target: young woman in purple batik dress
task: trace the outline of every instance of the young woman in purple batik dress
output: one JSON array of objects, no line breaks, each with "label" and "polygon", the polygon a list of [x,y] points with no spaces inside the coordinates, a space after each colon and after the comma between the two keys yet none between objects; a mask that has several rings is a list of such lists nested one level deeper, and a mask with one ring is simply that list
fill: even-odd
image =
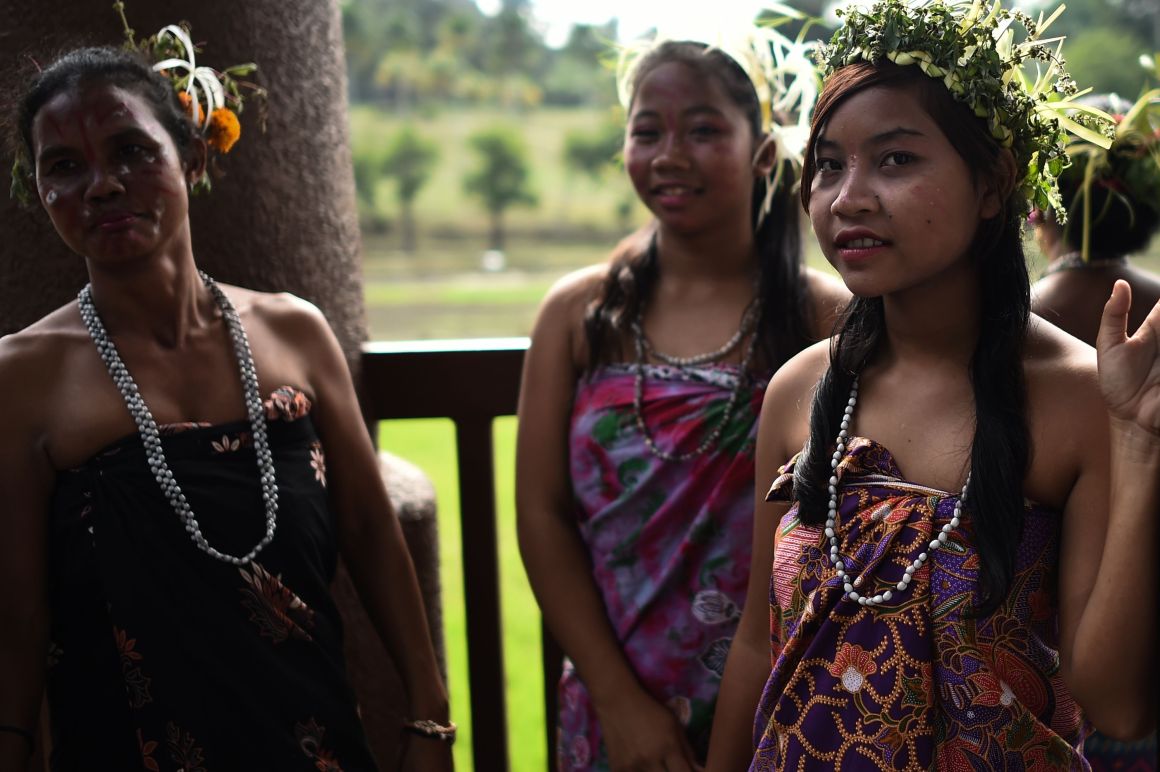
[{"label": "young woman in purple batik dress", "polygon": [[[758,499],[751,586],[723,684],[708,764],[710,770],[873,769],[939,770],[1082,768],[1085,719],[1114,737],[1141,736],[1154,726],[1156,542],[1160,494],[1160,306],[1154,307],[1133,337],[1124,335],[1132,298],[1126,283],[1117,283],[1105,304],[1097,351],[1029,313],[1029,284],[1020,235],[1029,195],[1050,201],[1050,152],[1063,152],[1055,123],[1009,88],[988,92],[987,68],[1003,61],[993,31],[1005,18],[973,6],[883,0],[866,11],[851,12],[825,54],[830,71],[813,118],[801,194],[822,248],[854,295],[837,337],[807,349],[775,373],[766,394],[757,446]],[[1004,109],[983,110],[980,100],[993,97]]]}]

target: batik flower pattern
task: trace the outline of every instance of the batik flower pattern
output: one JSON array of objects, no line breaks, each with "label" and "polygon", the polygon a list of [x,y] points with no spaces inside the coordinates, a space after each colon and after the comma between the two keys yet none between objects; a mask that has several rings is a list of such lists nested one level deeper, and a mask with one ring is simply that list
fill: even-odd
[{"label": "batik flower pattern", "polygon": [[[828,543],[821,527],[801,524],[795,503],[781,521],[770,586],[772,670],[756,714],[754,770],[875,768],[893,770],[1088,769],[1081,751],[1085,729],[1078,707],[1059,677],[1058,611],[1045,588],[1053,586],[1059,546],[1059,513],[1028,504],[1009,594],[996,611],[980,618],[971,613],[980,598],[980,568],[969,509],[942,549],[933,551],[907,588],[877,607],[863,606],[849,598],[822,548]],[[838,518],[838,546],[849,575],[861,578],[860,592],[867,595],[894,588],[905,569],[952,517],[957,496],[906,481],[888,450],[870,439],[851,437],[836,473],[842,481]],[[782,468],[769,497],[790,500],[795,459]]]},{"label": "batik flower pattern", "polygon": [[[753,456],[755,420],[764,390],[764,379],[740,375],[735,365],[714,365],[686,368],[646,365],[642,417],[658,447],[679,452],[695,449],[720,421],[739,377],[745,377],[744,398],[717,441],[704,453],[679,462],[664,461],[649,452],[637,425],[634,407],[635,366],[614,365],[596,369],[577,384],[571,420],[569,462],[579,528],[592,560],[593,575],[613,627],[640,683],[662,704],[675,708],[695,753],[704,759],[721,676],[745,596],[752,529]],[[563,770],[606,770],[609,764],[589,694],[568,660],[560,686],[560,731],[556,755]]]},{"label": "batik flower pattern", "polygon": [[257,625],[261,635],[270,639],[276,644],[295,638],[308,641],[312,640],[308,631],[314,626],[314,612],[282,582],[281,577],[272,575],[258,562],[254,561],[250,564],[252,571],[243,566],[238,569],[245,583],[240,589],[243,598],[242,603],[250,612],[250,620]]}]

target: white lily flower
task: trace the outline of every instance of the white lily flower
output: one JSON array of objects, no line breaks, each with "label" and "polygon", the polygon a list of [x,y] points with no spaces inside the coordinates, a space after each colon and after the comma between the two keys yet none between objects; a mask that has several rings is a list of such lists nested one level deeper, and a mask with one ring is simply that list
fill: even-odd
[{"label": "white lily flower", "polygon": [[215,71],[208,67],[197,67],[195,59],[195,48],[186,31],[177,25],[167,25],[157,33],[158,39],[167,34],[177,40],[185,54],[185,58],[172,58],[163,60],[153,65],[155,71],[177,69],[185,71],[188,76],[186,90],[199,110],[204,99],[204,111],[202,131],[208,130],[214,110],[225,105],[225,94]]}]

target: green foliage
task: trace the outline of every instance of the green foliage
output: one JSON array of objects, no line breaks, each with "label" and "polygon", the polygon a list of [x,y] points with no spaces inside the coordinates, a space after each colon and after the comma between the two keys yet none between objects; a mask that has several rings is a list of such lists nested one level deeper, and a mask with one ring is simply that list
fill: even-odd
[{"label": "green foliage", "polygon": [[528,186],[529,174],[526,149],[517,129],[503,125],[496,125],[473,134],[469,139],[469,144],[479,157],[480,165],[465,178],[465,190],[482,198],[488,211],[501,211],[516,203],[535,204],[538,199]]},{"label": "green foliage", "polygon": [[609,120],[594,130],[572,130],[565,136],[564,161],[569,168],[586,175],[598,182],[609,171],[620,166],[621,156],[624,138],[624,129],[620,123]]},{"label": "green foliage", "polygon": [[614,20],[602,25],[574,24],[566,44],[552,57],[551,64],[544,79],[545,102],[557,105],[609,105],[617,103],[614,67],[614,56],[617,26]]},{"label": "green foliage", "polygon": [[383,155],[381,172],[395,181],[398,198],[404,204],[412,202],[419,191],[428,180],[439,157],[438,147],[435,143],[420,136],[411,125],[406,125],[395,137]]},{"label": "green foliage", "polygon": [[364,232],[381,232],[389,228],[390,219],[382,213],[377,200],[377,187],[381,177],[382,157],[378,153],[365,152],[351,154],[357,207],[360,226]]},{"label": "green foliage", "polygon": [[1084,30],[1083,34],[1065,43],[1065,52],[1069,65],[1078,83],[1085,87],[1091,86],[1096,92],[1114,92],[1130,100],[1135,98],[1144,88],[1148,73],[1138,62],[1140,55],[1145,49],[1145,44],[1131,33],[1105,25]]},{"label": "green foliage", "polygon": [[[519,128],[530,159],[529,186],[538,193],[540,203],[536,208],[518,207],[504,213],[506,230],[528,237],[538,234],[571,240],[595,238],[610,247],[628,230],[647,219],[648,213],[637,201],[625,174],[607,173],[598,180],[568,170],[563,159],[566,135],[579,128],[603,125],[611,111],[604,108],[547,108],[542,106],[520,117]],[[350,114],[352,154],[356,160],[369,155],[379,157],[407,124],[440,148],[430,179],[414,199],[414,213],[420,236],[424,241],[424,261],[430,261],[427,244],[441,234],[466,238],[478,261],[478,236],[487,233],[492,218],[463,187],[463,175],[479,162],[468,138],[480,130],[511,119],[511,112],[493,108],[448,107],[428,114],[405,115],[364,105],[355,105]],[[379,179],[376,205],[383,216],[396,223],[404,215],[388,180]],[[630,205],[623,222],[614,213],[622,198]]]},{"label": "green foliage", "polygon": [[615,36],[615,22],[599,26],[578,26],[567,46],[558,51],[547,47],[531,18],[531,4],[522,0],[505,0],[495,16],[484,16],[472,0],[345,0],[342,10],[350,94],[352,102],[378,101],[404,111],[434,103],[492,104],[521,110],[541,104],[609,104],[616,98],[613,77],[600,63],[600,54],[608,51]]},{"label": "green foliage", "polygon": [[[1154,0],[1066,0],[1066,10],[1051,27],[1050,35],[1066,36],[1064,51],[1070,72],[1082,89],[1091,86],[1098,92],[1113,90],[1129,100],[1135,99],[1141,92],[1148,72],[1138,64],[1140,55],[1160,48],[1160,4]],[[1037,0],[1027,4],[1035,11],[1051,12],[1062,0]]]},{"label": "green foliage", "polygon": [[438,146],[433,142],[422,137],[409,125],[405,125],[388,146],[382,160],[381,170],[384,175],[394,180],[402,215],[402,249],[407,252],[413,252],[416,245],[416,229],[413,203],[416,196],[429,179],[439,156]]},{"label": "green foliage", "polygon": [[492,247],[502,249],[503,241],[502,217],[505,210],[517,204],[534,205],[539,200],[529,185],[529,171],[526,148],[517,130],[506,125],[494,125],[469,137],[469,144],[478,156],[478,166],[464,178],[464,191],[481,199],[492,218]]}]

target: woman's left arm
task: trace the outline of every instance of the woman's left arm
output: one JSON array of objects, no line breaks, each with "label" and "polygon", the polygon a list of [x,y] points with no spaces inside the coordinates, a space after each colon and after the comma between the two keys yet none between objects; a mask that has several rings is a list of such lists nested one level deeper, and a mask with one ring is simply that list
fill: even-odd
[{"label": "woman's left arm", "polygon": [[[1084,465],[1067,505],[1067,528],[1061,564],[1061,623],[1064,640],[1063,670],[1069,686],[1094,724],[1109,736],[1129,739],[1145,735],[1156,726],[1156,671],[1158,581],[1160,500],[1160,303],[1130,339],[1125,332],[1130,303],[1130,287],[1120,280],[1105,307],[1097,344],[1099,386],[1108,412],[1108,455]],[[1103,521],[1106,506],[1106,529],[1101,550],[1077,538],[1085,520]],[[1088,552],[1087,570],[1073,571],[1069,556]]]},{"label": "woman's left arm", "polygon": [[[304,302],[297,302],[290,323],[295,348],[303,356],[315,398],[312,414],[327,460],[327,488],[338,526],[339,549],[370,620],[397,665],[410,699],[411,720],[429,720],[445,726],[448,722],[448,697],[439,672],[415,569],[380,473],[378,460],[364,422],[345,357],[322,313]],[[449,746],[439,740],[415,737],[408,743],[407,756],[410,768],[428,770],[452,769]]]}]

